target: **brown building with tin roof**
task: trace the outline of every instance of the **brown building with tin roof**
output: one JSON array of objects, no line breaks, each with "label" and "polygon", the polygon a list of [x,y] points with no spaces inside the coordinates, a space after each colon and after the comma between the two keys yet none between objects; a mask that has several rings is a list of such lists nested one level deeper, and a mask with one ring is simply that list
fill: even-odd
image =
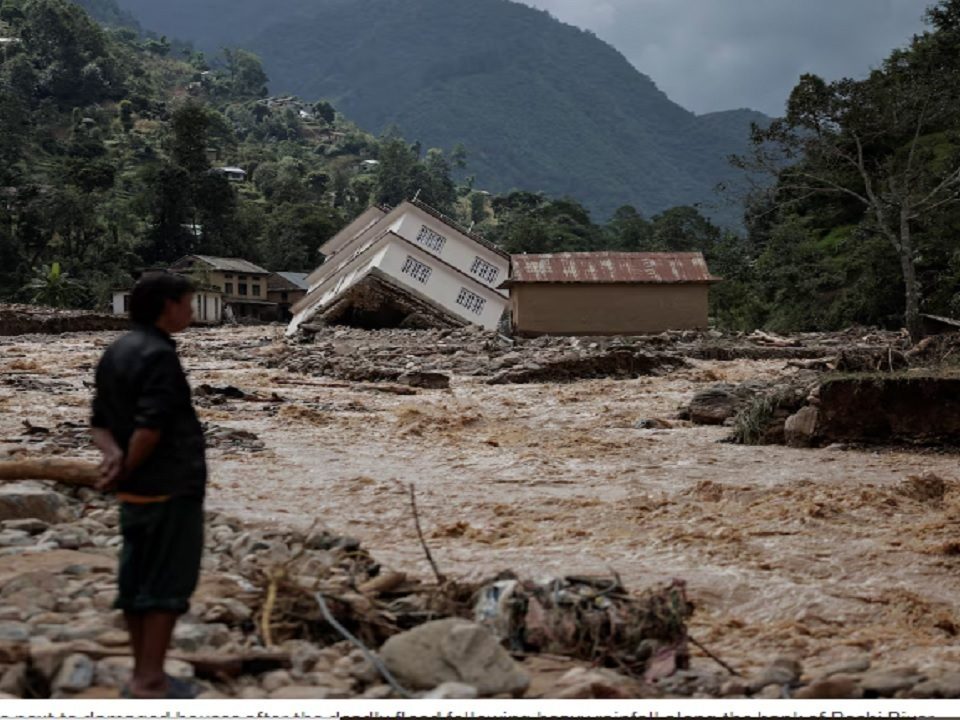
[{"label": "brown building with tin roof", "polygon": [[511,313],[514,330],[518,335],[625,335],[657,333],[669,330],[704,329],[708,326],[708,295],[710,285],[720,279],[711,275],[701,253],[649,253],[598,252],[513,256],[510,278],[501,286],[510,290]]}]

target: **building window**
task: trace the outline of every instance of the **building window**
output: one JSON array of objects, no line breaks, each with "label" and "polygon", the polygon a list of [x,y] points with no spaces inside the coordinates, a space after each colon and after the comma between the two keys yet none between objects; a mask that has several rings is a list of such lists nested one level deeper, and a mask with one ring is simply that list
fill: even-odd
[{"label": "building window", "polygon": [[224,293],[228,295],[232,295],[233,293],[233,282],[229,282],[224,284]]},{"label": "building window", "polygon": [[230,274],[224,274],[224,278],[227,279],[232,279],[234,275]]},{"label": "building window", "polygon": [[425,264],[420,262],[412,257],[408,256],[402,268],[402,272],[412,277],[421,283],[426,283],[432,273],[432,269]]},{"label": "building window", "polygon": [[238,294],[241,296],[247,296],[248,292],[248,285],[244,282],[239,282],[238,285]]},{"label": "building window", "polygon": [[128,294],[123,294],[123,312],[129,312],[130,306],[130,300],[131,296]]},{"label": "building window", "polygon": [[258,284],[253,284],[252,287],[252,295],[258,298],[261,294],[261,286]]},{"label": "building window", "polygon": [[285,302],[288,301],[288,292],[281,292],[281,301]]},{"label": "building window", "polygon": [[456,301],[458,305],[462,306],[479,316],[483,311],[486,300],[465,288],[461,288],[461,290]]},{"label": "building window", "polygon": [[421,229],[417,237],[416,242],[438,254],[441,252],[446,242],[446,238],[424,225]]},{"label": "building window", "polygon": [[471,267],[471,273],[488,283],[492,283],[496,281],[499,273],[499,268],[483,259],[478,256],[475,259]]}]

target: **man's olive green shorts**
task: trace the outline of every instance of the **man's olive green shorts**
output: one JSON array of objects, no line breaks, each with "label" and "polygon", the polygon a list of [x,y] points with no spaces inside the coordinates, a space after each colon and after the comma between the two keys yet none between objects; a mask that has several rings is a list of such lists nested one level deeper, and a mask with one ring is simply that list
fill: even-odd
[{"label": "man's olive green shorts", "polygon": [[126,612],[140,613],[159,611],[183,614],[189,610],[189,600],[197,585],[203,548],[204,520],[203,502],[201,498],[189,497],[174,497],[166,501],[144,504],[120,503],[120,527],[123,539],[118,576],[119,594],[113,606]]}]

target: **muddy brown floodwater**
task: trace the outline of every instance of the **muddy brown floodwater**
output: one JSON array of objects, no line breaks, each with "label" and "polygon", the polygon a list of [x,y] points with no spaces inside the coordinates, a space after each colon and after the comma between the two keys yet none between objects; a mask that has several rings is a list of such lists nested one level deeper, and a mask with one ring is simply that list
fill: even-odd
[{"label": "muddy brown floodwater", "polygon": [[[697,362],[664,377],[538,385],[488,386],[477,378],[455,377],[450,390],[421,390],[415,396],[396,396],[364,385],[264,368],[261,361],[282,349],[279,327],[194,330],[181,337],[184,361],[194,384],[233,385],[266,399],[276,392],[284,402],[227,401],[200,409],[203,421],[256,434],[266,447],[258,452],[220,447],[211,449],[210,508],[255,521],[303,529],[316,520],[339,533],[355,536],[385,565],[429,576],[413,525],[405,484],[415,483],[423,528],[438,564],[445,574],[476,578],[507,569],[529,576],[618,571],[628,588],[638,589],[673,577],[684,578],[697,607],[691,633],[727,661],[745,672],[768,663],[772,655],[798,654],[809,671],[866,652],[890,665],[939,665],[959,661],[957,599],[960,595],[960,496],[955,455],[912,451],[747,447],[723,443],[725,428],[695,427],[672,419],[678,406],[710,382],[776,378],[793,372],[784,361]],[[27,336],[0,339],[0,453],[31,448],[21,422],[53,427],[62,422],[85,423],[94,363],[113,333],[79,333],[57,337]],[[948,482],[945,497],[928,499],[912,491],[910,477],[931,471]],[[669,419],[671,429],[637,429],[638,420]],[[694,664],[711,663],[695,649]],[[86,447],[70,454],[93,455]]]}]

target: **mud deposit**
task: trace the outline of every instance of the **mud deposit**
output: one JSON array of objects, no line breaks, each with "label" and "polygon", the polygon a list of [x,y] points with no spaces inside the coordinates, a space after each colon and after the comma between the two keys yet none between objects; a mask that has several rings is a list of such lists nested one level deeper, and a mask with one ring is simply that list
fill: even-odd
[{"label": "mud deposit", "polygon": [[[960,660],[956,598],[960,595],[960,501],[956,456],[928,451],[745,447],[722,443],[726,427],[695,427],[674,419],[676,408],[709,383],[775,379],[796,372],[783,360],[697,360],[661,376],[555,384],[488,385],[485,377],[454,373],[449,391],[422,389],[403,395],[380,386],[266,367],[286,351],[278,327],[193,330],[181,337],[184,361],[194,385],[236,386],[246,397],[206,396],[197,400],[212,435],[209,507],[279,526],[306,528],[316,517],[331,530],[356,537],[385,565],[430,575],[416,538],[404,484],[415,482],[422,523],[438,565],[447,574],[478,578],[508,568],[529,576],[618,571],[628,587],[640,588],[675,577],[684,578],[697,608],[691,627],[696,638],[733,666],[747,673],[786,653],[801,657],[808,672],[866,654],[888,666],[943,667]],[[0,338],[0,453],[55,452],[94,456],[73,424],[85,423],[95,360],[114,333],[78,333],[61,336]],[[716,667],[694,649],[694,666]]]}]

